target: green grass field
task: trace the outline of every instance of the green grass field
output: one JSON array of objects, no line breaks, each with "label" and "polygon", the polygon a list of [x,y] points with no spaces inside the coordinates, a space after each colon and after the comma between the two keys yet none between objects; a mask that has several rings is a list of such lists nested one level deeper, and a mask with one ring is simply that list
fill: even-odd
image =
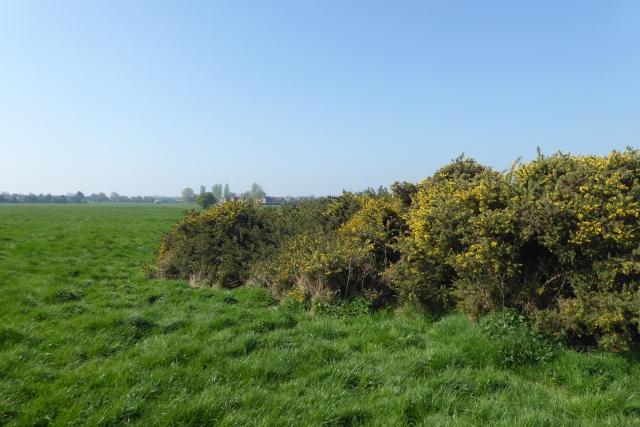
[{"label": "green grass field", "polygon": [[160,235],[182,216],[183,206],[122,204],[86,205],[0,205],[0,425],[17,426],[74,425],[205,426],[209,425],[412,426],[603,426],[640,425],[640,358],[637,352],[622,355],[599,352],[584,354],[558,347],[545,363],[536,363],[517,335],[490,338],[483,327],[455,314],[434,322],[418,314],[395,315],[390,310],[353,317],[313,316],[293,300],[278,304],[261,289],[241,288],[230,291],[207,289],[192,290],[185,282],[148,280],[141,271],[142,263],[152,260]]}]

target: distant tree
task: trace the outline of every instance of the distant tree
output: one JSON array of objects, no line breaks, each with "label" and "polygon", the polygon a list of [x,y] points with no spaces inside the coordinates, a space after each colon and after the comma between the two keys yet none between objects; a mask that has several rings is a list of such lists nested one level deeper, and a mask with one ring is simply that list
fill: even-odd
[{"label": "distant tree", "polygon": [[194,190],[188,187],[182,191],[182,199],[183,203],[192,203],[194,199],[195,195]]},{"label": "distant tree", "polygon": [[61,196],[53,196],[51,200],[51,203],[67,203],[67,198],[63,195],[59,195]]},{"label": "distant tree", "polygon": [[88,198],[89,201],[94,202],[109,202],[110,200],[106,195],[104,192],[101,192],[97,194],[96,193],[92,193]]},{"label": "distant tree", "polygon": [[255,201],[259,201],[263,199],[266,195],[266,193],[262,187],[258,184],[254,182],[250,191],[250,198]]},{"label": "distant tree", "polygon": [[198,195],[198,196],[195,201],[196,203],[200,205],[205,209],[207,209],[217,203],[217,201],[215,197],[212,192],[205,192]]},{"label": "distant tree", "polygon": [[120,195],[116,192],[111,192],[110,196],[110,200],[114,202],[118,202],[120,198]]},{"label": "distant tree", "polygon": [[206,186],[202,185],[200,185],[200,190],[199,194],[204,194],[206,191]]},{"label": "distant tree", "polygon": [[224,199],[227,201],[231,198],[231,194],[229,190],[229,186],[227,182],[224,187],[223,194]]},{"label": "distant tree", "polygon": [[247,191],[240,194],[240,199],[243,200],[247,200],[251,199],[251,192],[249,191]]},{"label": "distant tree", "polygon": [[38,203],[38,196],[32,193],[28,193],[30,194],[24,196],[22,200],[23,203]]},{"label": "distant tree", "polygon": [[222,184],[216,184],[212,186],[212,194],[217,198],[215,199],[219,200],[223,197],[222,190]]},{"label": "distant tree", "polygon": [[50,203],[53,196],[51,194],[43,195],[42,194],[38,196],[38,202],[41,203]]},{"label": "distant tree", "polygon": [[9,201],[9,200],[4,194],[0,194],[0,203],[8,203]]},{"label": "distant tree", "polygon": [[83,193],[79,191],[75,194],[75,195],[71,197],[71,201],[74,203],[81,203],[85,202],[85,197]]}]

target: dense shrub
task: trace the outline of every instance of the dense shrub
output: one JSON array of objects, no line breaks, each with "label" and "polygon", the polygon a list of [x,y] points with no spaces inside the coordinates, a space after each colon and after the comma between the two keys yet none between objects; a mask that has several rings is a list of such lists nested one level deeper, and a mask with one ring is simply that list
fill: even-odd
[{"label": "dense shrub", "polygon": [[[501,211],[507,206],[511,188],[500,174],[478,165],[473,159],[458,158],[451,164],[439,170],[432,176],[417,185],[411,199],[411,205],[405,217],[409,227],[409,233],[405,233],[397,246],[402,254],[402,259],[386,272],[392,283],[401,301],[417,303],[437,312],[451,308],[456,300],[456,285],[462,284],[461,279],[472,278],[471,284],[490,280],[494,283],[510,269],[508,250],[497,257],[490,257],[491,265],[478,258],[479,252],[498,249],[498,242],[493,239],[504,236],[504,219],[493,219],[492,215]],[[473,296],[480,296],[477,292],[472,291]]]},{"label": "dense shrub", "polygon": [[362,282],[366,280],[372,271],[365,255],[354,246],[347,246],[342,243],[335,232],[295,235],[286,239],[273,255],[258,262],[253,269],[251,279],[251,284],[268,288],[277,296],[284,297],[294,291],[300,293],[307,299],[321,299],[329,301],[339,297],[348,297],[362,288]]},{"label": "dense shrub", "polygon": [[368,191],[355,194],[346,192],[340,196],[283,205],[280,213],[270,208],[263,208],[250,201],[225,203],[201,213],[191,210],[186,213],[186,217],[164,236],[154,265],[148,271],[157,277],[186,279],[197,285],[236,286],[247,282],[269,288],[277,295],[284,298],[292,291],[301,292],[307,299],[320,298],[324,300],[357,295],[361,295],[375,274],[374,262],[366,242],[356,240],[353,235],[339,232],[368,199],[389,195],[383,191]]},{"label": "dense shrub", "polygon": [[151,274],[161,278],[177,278],[190,280],[194,286],[208,285],[227,286],[236,286],[242,284],[248,277],[250,266],[275,246],[273,230],[277,214],[274,209],[262,209],[251,201],[225,203],[200,213],[193,210],[187,211],[185,219],[175,225],[172,230],[163,236],[155,264],[150,270]]},{"label": "dense shrub", "polygon": [[513,309],[525,315],[535,328],[577,345],[598,345],[616,351],[626,350],[639,339],[640,309],[640,154],[632,148],[606,157],[559,154],[548,157],[539,154],[535,161],[515,165],[503,174],[462,156],[418,184],[394,183],[391,194],[381,189],[283,205],[280,212],[248,202],[223,204],[200,214],[192,211],[164,237],[152,274],[226,286],[248,283],[268,288],[278,297],[329,302],[342,299],[364,298],[370,305],[397,301],[425,308],[434,314],[456,309],[477,319],[497,310]]},{"label": "dense shrub", "polygon": [[382,201],[390,198],[386,192],[367,191],[359,194],[344,193],[341,197],[323,199],[298,206],[284,208],[282,216],[283,228],[287,231],[281,231],[282,240],[277,250],[269,257],[257,263],[253,270],[251,283],[269,288],[277,295],[283,297],[293,292],[301,295],[305,298],[328,302],[336,299],[363,296],[372,304],[378,304],[391,297],[388,286],[382,282],[380,274],[389,263],[389,257],[396,257],[395,250],[391,248],[393,231],[385,227],[396,227],[393,217],[399,217],[388,202]]},{"label": "dense shrub", "polygon": [[[522,217],[522,235],[532,249],[543,272],[538,273],[535,293],[539,295],[533,307],[524,307],[535,319],[539,326],[572,340],[597,340],[601,346],[615,350],[627,350],[629,343],[638,338],[638,323],[640,312],[640,235],[638,231],[640,208],[640,154],[632,149],[621,153],[613,151],[608,157],[557,155],[547,158],[540,156],[537,161],[526,164],[515,171],[515,177],[522,190],[519,211]],[[530,263],[529,272],[536,267]]]},{"label": "dense shrub", "polygon": [[[432,308],[441,309],[455,305],[475,318],[497,308],[517,308],[531,317],[536,327],[578,343],[594,341],[611,350],[624,350],[637,338],[640,309],[638,263],[640,240],[637,230],[640,211],[640,157],[637,151],[629,150],[622,153],[614,152],[608,157],[574,156],[559,153],[550,157],[539,156],[532,162],[515,166],[505,174],[478,168],[471,174],[449,175],[439,173],[419,184],[406,217],[411,232],[399,243],[404,258],[388,272],[401,298],[415,299]],[[465,164],[459,161],[449,166],[452,170]]]}]

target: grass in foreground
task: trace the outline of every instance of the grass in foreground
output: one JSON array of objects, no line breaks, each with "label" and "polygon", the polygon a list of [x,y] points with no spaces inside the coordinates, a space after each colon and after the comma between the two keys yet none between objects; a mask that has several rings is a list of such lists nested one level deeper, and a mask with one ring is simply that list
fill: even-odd
[{"label": "grass in foreground", "polygon": [[636,354],[581,353],[559,348],[547,363],[536,363],[534,358],[513,358],[521,344],[511,337],[490,338],[480,325],[472,324],[463,316],[451,315],[434,323],[419,315],[398,316],[385,311],[358,317],[313,317],[293,300],[279,305],[262,289],[239,288],[233,291],[191,290],[186,283],[149,280],[141,274],[140,264],[151,259],[161,233],[180,217],[183,206],[95,205],[66,206],[46,205],[0,205],[0,425],[304,425],[323,426],[392,425],[438,426],[493,425],[549,426],[562,425],[640,425],[640,366]]}]

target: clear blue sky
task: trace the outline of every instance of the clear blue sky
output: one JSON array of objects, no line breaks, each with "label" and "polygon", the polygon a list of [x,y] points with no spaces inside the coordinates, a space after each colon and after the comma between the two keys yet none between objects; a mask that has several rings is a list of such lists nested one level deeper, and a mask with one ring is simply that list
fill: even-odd
[{"label": "clear blue sky", "polygon": [[64,194],[68,192],[179,195],[183,188],[229,182],[232,191],[246,191],[255,180],[271,195],[325,195],[389,184],[397,180],[419,181],[462,152],[501,171],[519,157],[532,160],[538,145],[546,155],[559,150],[580,154],[602,154],[640,144],[640,1],[415,1],[250,1],[208,2],[108,1],[0,1],[0,191]]}]

